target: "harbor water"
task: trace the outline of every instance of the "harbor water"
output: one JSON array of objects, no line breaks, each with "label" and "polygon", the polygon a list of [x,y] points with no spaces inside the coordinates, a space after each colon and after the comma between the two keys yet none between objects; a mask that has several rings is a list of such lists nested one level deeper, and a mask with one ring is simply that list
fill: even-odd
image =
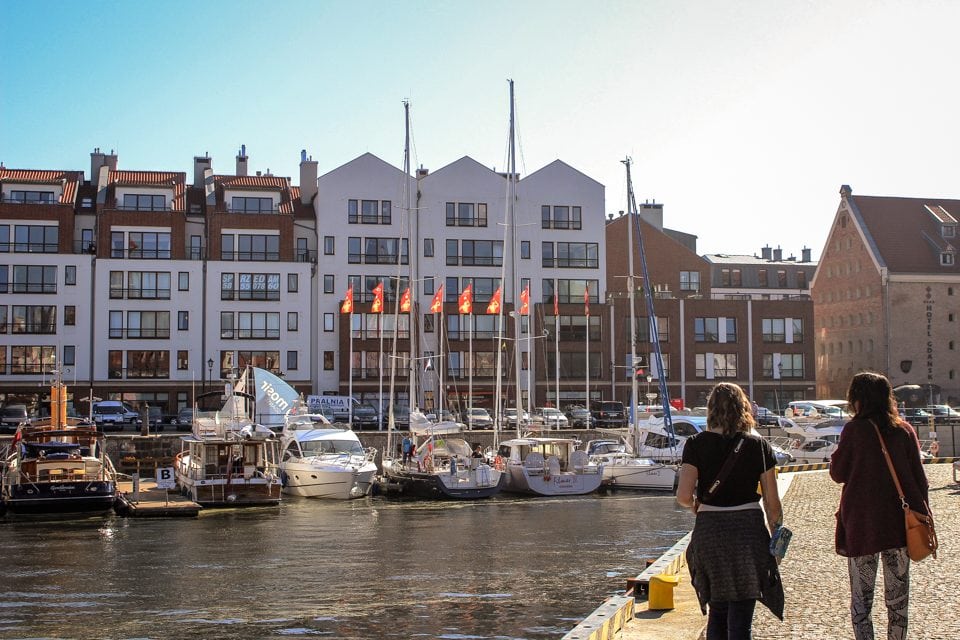
[{"label": "harbor water", "polygon": [[692,527],[692,515],[678,507],[672,495],[621,493],[549,499],[502,496],[475,502],[397,501],[378,497],[342,502],[287,498],[279,508],[206,512],[196,519],[95,519],[60,521],[8,521],[0,524],[4,560],[0,565],[0,638],[450,638],[559,638],[610,594],[624,589],[625,580],[643,570],[645,560],[655,558]]}]

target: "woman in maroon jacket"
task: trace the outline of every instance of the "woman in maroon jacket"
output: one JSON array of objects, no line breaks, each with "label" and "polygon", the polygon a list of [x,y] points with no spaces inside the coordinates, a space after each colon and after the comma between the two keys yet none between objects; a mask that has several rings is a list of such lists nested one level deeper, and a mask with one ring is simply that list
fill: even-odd
[{"label": "woman in maroon jacket", "polygon": [[907,629],[909,592],[909,558],[907,554],[903,508],[884,458],[874,424],[879,427],[908,502],[915,511],[926,512],[928,485],[922,466],[918,438],[912,427],[900,419],[890,382],[881,374],[863,371],[852,378],[846,398],[855,417],[843,427],[837,450],[831,458],[830,474],[833,480],[843,484],[836,530],[836,550],[839,555],[847,557],[851,588],[851,616],[855,639],[874,639],[871,617],[878,561],[883,563],[885,600],[888,613],[888,638],[905,638]]}]

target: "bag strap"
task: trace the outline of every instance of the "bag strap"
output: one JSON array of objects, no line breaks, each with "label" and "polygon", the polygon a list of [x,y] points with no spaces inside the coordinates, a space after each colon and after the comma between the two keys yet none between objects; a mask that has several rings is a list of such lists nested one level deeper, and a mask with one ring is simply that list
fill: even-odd
[{"label": "bag strap", "polygon": [[720,470],[716,478],[705,494],[704,498],[701,502],[706,503],[707,500],[715,495],[722,483],[727,477],[731,471],[735,463],[746,440],[744,437],[740,436],[736,444],[731,452],[728,456]]},{"label": "bag strap", "polygon": [[885,441],[880,432],[879,428],[872,418],[870,422],[874,428],[881,444],[881,450],[884,456],[899,497],[901,501],[901,505],[904,510],[911,508],[905,498],[904,493],[891,459],[887,449]]}]

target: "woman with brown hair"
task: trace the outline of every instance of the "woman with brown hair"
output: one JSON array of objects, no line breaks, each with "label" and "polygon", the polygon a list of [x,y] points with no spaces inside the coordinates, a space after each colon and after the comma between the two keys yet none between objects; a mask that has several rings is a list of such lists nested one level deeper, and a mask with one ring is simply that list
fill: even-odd
[{"label": "woman with brown hair", "polygon": [[909,558],[907,554],[903,507],[881,448],[880,432],[897,474],[907,502],[913,510],[927,514],[928,482],[922,467],[918,438],[912,427],[900,418],[892,388],[888,379],[879,373],[862,372],[853,376],[846,398],[855,417],[843,427],[837,449],[831,457],[830,473],[832,480],[843,484],[839,509],[837,513],[836,550],[839,555],[847,557],[851,591],[851,617],[855,639],[860,640],[875,638],[871,616],[878,562],[883,562],[885,602],[888,614],[888,638],[899,640],[906,637],[909,595]]},{"label": "woman with brown hair", "polygon": [[[755,424],[750,403],[740,386],[730,383],[720,383],[712,390],[707,403],[707,430],[689,438],[684,445],[677,497],[679,504],[693,509],[697,515],[687,554],[688,567],[703,613],[709,608],[707,640],[741,640],[750,638],[755,605],[758,600],[783,620],[784,595],[776,560],[770,552],[770,535],[783,520],[775,473],[776,460],[771,444],[759,437],[750,435]],[[764,506],[761,510],[758,482],[761,488]]]}]

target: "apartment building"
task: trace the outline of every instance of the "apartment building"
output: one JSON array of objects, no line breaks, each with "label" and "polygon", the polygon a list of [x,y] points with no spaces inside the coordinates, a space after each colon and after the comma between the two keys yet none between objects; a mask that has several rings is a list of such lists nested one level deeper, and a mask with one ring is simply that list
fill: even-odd
[{"label": "apartment building", "polygon": [[898,398],[912,405],[960,402],[960,350],[960,267],[957,263],[957,241],[960,200],[855,195],[849,185],[841,186],[840,201],[812,284],[816,321],[818,396],[843,398],[852,375],[864,369],[884,373],[898,389]]}]

